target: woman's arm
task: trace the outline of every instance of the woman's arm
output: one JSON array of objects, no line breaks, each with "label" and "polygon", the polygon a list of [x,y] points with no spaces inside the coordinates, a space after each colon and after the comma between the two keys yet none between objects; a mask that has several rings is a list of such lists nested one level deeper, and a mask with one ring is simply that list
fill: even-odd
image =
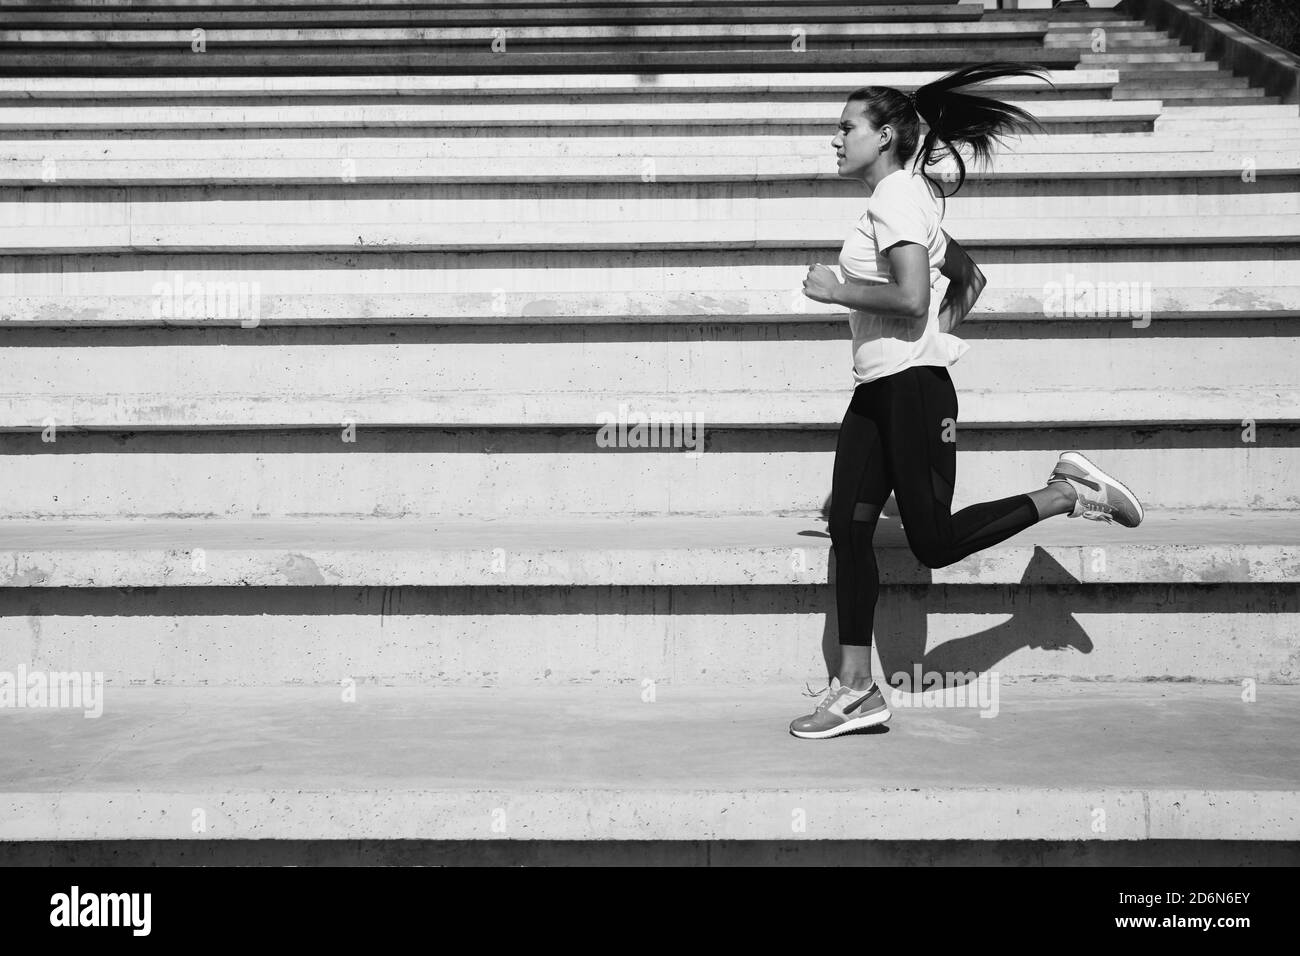
[{"label": "woman's arm", "polygon": [[929,314],[930,298],[928,251],[922,245],[912,242],[897,243],[888,250],[894,281],[880,284],[842,283],[829,268],[820,264],[812,266],[804,284],[805,294],[817,301],[842,305],[854,310],[913,319],[924,319]]},{"label": "woman's arm", "polygon": [[950,331],[970,312],[986,284],[987,280],[977,265],[955,239],[944,232],[947,242],[947,251],[941,273],[949,279],[949,287],[939,311],[939,324],[942,331]]}]

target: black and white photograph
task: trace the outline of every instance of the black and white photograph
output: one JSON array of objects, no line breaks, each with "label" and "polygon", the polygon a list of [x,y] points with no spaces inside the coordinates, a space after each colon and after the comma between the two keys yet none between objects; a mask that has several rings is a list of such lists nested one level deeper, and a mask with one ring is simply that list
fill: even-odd
[{"label": "black and white photograph", "polygon": [[1261,900],[1253,878],[1300,862],[1300,3],[1286,0],[0,0],[0,872],[52,886],[3,918],[85,941],[199,931],[158,892],[204,876],[229,887],[274,868],[287,887],[456,868],[799,868],[815,881],[932,871],[931,893],[994,901],[999,872],[1045,892],[1055,879],[1107,879],[1070,898],[1069,928],[1114,937],[1167,927],[1239,942]]}]

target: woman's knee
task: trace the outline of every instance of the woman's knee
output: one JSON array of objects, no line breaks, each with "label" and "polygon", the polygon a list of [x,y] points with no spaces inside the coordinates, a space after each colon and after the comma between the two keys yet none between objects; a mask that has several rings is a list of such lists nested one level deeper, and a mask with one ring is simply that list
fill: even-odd
[{"label": "woman's knee", "polygon": [[852,509],[832,507],[828,521],[828,532],[832,540],[832,546],[837,549],[851,548],[854,544],[854,536],[866,531],[868,540],[874,533],[874,528],[882,506],[867,502],[856,502]]},{"label": "woman's knee", "polygon": [[907,529],[909,546],[917,560],[926,567],[932,569],[938,569],[954,563],[954,559],[946,542],[942,541],[936,536],[928,534],[914,533]]}]

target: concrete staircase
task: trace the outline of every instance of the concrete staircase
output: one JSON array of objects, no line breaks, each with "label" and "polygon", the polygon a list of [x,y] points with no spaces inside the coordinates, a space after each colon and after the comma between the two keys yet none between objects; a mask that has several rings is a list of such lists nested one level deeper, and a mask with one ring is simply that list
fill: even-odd
[{"label": "concrete staircase", "polygon": [[[1295,703],[1300,702],[1300,380],[1300,112],[1117,10],[995,12],[952,2],[483,2],[7,0],[0,9],[0,427],[6,479],[0,510],[0,670],[102,672],[108,684],[103,718],[0,711],[0,740],[17,756],[0,779],[0,839],[791,839],[791,807],[816,806],[824,823],[793,838],[939,840],[1296,839]],[[945,227],[977,256],[990,285],[961,333],[973,346],[953,371],[962,408],[956,507],[1038,487],[1061,449],[1080,448],[1123,477],[1149,507],[1137,532],[1056,518],[948,569],[921,567],[887,508],[877,646],[881,677],[921,670],[1004,680],[1000,722],[940,695],[904,694],[889,734],[816,747],[783,736],[836,637],[825,520],[836,431],[853,387],[846,315],[800,294],[808,265],[834,262],[865,198],[835,176],[829,143],[846,92],[870,82],[913,88],[949,69],[993,58],[1046,64],[1056,86],[1014,79],[994,85],[1043,119],[949,201]],[[889,742],[927,773],[836,772],[844,754]],[[669,446],[601,444],[601,424],[682,424]],[[1000,746],[992,771],[950,763],[954,741],[980,748]],[[717,764],[700,782],[680,768],[701,735]],[[1234,727],[1232,746],[1203,747],[1205,724]],[[645,762],[605,772],[621,739]],[[219,823],[194,831],[193,807]]]}]

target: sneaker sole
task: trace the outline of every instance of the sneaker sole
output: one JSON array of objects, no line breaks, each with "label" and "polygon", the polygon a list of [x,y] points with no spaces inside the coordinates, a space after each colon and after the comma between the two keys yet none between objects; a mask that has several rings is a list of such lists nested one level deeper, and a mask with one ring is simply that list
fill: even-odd
[{"label": "sneaker sole", "polygon": [[791,729],[790,733],[794,736],[804,739],[825,739],[860,729],[885,723],[890,719],[892,713],[886,710],[880,712],[849,720],[833,728],[823,731],[806,731],[802,732]]},{"label": "sneaker sole", "polygon": [[1120,481],[1109,475],[1080,453],[1076,452],[1065,452],[1059,458],[1068,461],[1082,468],[1103,481],[1120,490],[1136,511],[1138,517],[1137,522],[1131,527],[1136,527],[1144,518],[1144,510],[1136,495]]}]

